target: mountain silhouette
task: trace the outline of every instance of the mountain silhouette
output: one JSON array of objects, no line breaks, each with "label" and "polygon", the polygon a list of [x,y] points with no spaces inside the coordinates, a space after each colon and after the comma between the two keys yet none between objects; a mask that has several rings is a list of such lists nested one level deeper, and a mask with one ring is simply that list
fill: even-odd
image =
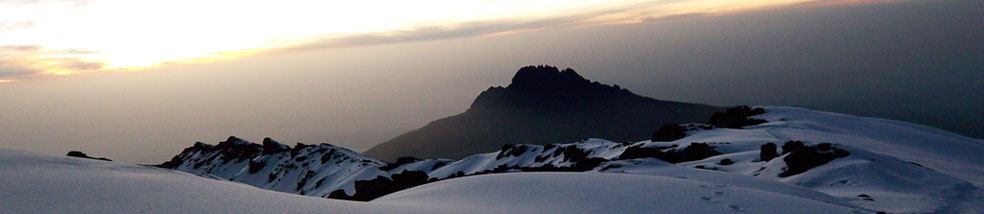
[{"label": "mountain silhouette", "polygon": [[508,87],[492,87],[481,93],[464,113],[433,121],[421,128],[408,132],[372,148],[364,154],[391,162],[402,156],[412,156],[420,158],[462,158],[472,154],[494,151],[507,144],[535,144],[540,145],[571,142],[586,138],[601,138],[618,142],[647,140],[659,126],[671,123],[704,122],[708,116],[723,108],[706,105],[657,100],[635,94],[626,89],[587,80],[568,67],[562,71],[555,67],[542,65],[524,67],[518,70]]}]

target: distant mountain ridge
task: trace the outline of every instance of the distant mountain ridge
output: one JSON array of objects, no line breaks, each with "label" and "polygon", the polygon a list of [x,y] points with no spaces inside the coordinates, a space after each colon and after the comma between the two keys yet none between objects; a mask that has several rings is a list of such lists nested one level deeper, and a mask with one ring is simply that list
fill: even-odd
[{"label": "distant mountain ridge", "polygon": [[421,128],[409,132],[369,149],[364,154],[387,161],[395,161],[398,157],[409,156],[421,158],[462,158],[468,155],[495,150],[506,144],[542,144],[571,142],[586,138],[602,138],[618,142],[643,140],[648,138],[656,128],[666,124],[694,122],[703,122],[708,115],[723,108],[711,106],[658,100],[634,94],[626,89],[587,80],[569,68],[562,70],[552,66],[526,66],[518,70],[507,87],[492,87],[481,93],[464,113],[433,121]]}]

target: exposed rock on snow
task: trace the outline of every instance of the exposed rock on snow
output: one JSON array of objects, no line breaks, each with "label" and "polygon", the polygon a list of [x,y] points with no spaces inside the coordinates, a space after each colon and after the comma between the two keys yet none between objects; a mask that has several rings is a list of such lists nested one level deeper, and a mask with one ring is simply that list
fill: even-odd
[{"label": "exposed rock on snow", "polygon": [[[326,199],[274,192],[232,182],[204,178],[180,172],[144,166],[66,157],[57,157],[18,151],[0,149],[0,213],[480,213],[730,213],[737,211],[752,213],[793,213],[807,211],[821,213],[870,213],[864,210],[841,204],[810,199],[814,197],[836,201],[803,188],[790,185],[778,186],[768,184],[751,188],[723,183],[655,176],[632,175],[613,173],[513,173],[483,176],[473,176],[436,182],[401,191],[370,202],[360,202]],[[794,192],[808,197],[798,197],[774,193],[783,191]],[[757,188],[768,188],[774,191],[764,191]]]},{"label": "exposed rock on snow", "polygon": [[[762,185],[798,186],[804,190],[777,190],[770,187],[766,191],[828,202],[873,212],[941,212],[972,213],[984,206],[979,187],[984,181],[980,175],[984,173],[984,142],[932,128],[909,123],[821,112],[789,107],[761,107],[767,111],[750,119],[770,121],[757,125],[745,126],[741,129],[723,128],[703,129],[704,124],[687,124],[687,137],[667,142],[644,141],[632,143],[618,143],[600,139],[588,139],[573,143],[538,145],[508,144],[493,152],[473,155],[459,160],[403,158],[395,163],[387,163],[344,149],[325,144],[308,146],[302,145],[276,152],[268,152],[259,144],[249,144],[233,138],[217,145],[196,144],[162,167],[241,182],[266,189],[322,197],[366,200],[425,183],[442,183],[446,179],[493,173],[548,171],[588,171],[668,176],[729,184],[724,178],[741,181],[748,180],[747,188],[762,190]],[[780,154],[775,142],[784,142]],[[246,148],[233,149],[228,144]]]},{"label": "exposed rock on snow", "polygon": [[110,159],[102,157],[97,158],[95,157],[91,157],[84,153],[80,151],[69,151],[66,156],[73,157],[85,158],[90,159],[107,161],[111,161]]}]

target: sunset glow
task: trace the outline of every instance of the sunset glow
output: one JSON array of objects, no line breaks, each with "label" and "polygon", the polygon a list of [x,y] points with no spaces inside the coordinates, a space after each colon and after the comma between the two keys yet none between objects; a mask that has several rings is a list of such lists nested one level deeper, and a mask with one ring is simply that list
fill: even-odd
[{"label": "sunset glow", "polygon": [[0,0],[0,187],[0,213],[540,213],[970,213],[984,213],[984,92],[984,0],[384,0],[342,1],[284,0]]},{"label": "sunset glow", "polygon": [[[16,71],[1,77],[19,79],[49,75],[65,75],[90,71],[133,70],[173,62],[193,62],[232,58],[276,48],[303,47],[312,43],[349,40],[359,41],[360,37],[392,37],[395,33],[408,34],[425,32],[429,35],[461,31],[444,36],[403,38],[397,37],[386,40],[392,42],[471,36],[492,36],[562,27],[608,24],[629,24],[678,15],[710,15],[807,2],[803,0],[740,1],[736,0],[656,1],[626,1],[598,0],[561,3],[557,1],[447,1],[441,0],[421,1],[369,1],[347,2],[302,1],[275,2],[247,1],[215,1],[161,2],[94,0],[90,1],[57,1],[0,3],[0,69]],[[332,46],[362,45],[370,42],[338,42]],[[481,28],[481,25],[504,26],[471,32],[469,28]]]}]

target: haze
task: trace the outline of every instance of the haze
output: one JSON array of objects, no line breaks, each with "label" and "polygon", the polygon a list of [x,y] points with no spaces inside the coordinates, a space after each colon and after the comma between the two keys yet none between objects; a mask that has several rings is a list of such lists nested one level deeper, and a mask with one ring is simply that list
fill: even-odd
[{"label": "haze", "polygon": [[[910,121],[978,138],[984,137],[984,50],[984,2],[969,1],[778,1],[765,5],[744,5],[730,1],[696,1],[683,9],[660,2],[605,2],[547,9],[556,2],[526,9],[516,15],[495,10],[477,15],[399,19],[431,23],[436,19],[441,25],[391,24],[392,17],[382,17],[378,23],[325,30],[317,25],[319,19],[301,21],[259,36],[250,33],[268,31],[261,28],[233,32],[250,38],[239,42],[218,39],[176,38],[184,47],[152,39],[137,39],[123,49],[94,44],[118,44],[111,39],[78,46],[20,35],[31,28],[0,21],[0,38],[25,38],[19,43],[0,47],[0,147],[63,155],[71,149],[126,162],[160,163],[197,141],[214,143],[233,135],[255,142],[269,136],[283,143],[329,143],[360,151],[433,120],[464,111],[477,94],[491,86],[506,85],[519,66],[543,64],[574,68],[586,78],[627,88],[636,93],[660,99],[721,105],[790,105],[844,113]],[[263,43],[273,38],[299,37],[285,42]],[[78,27],[104,28],[96,22]],[[203,28],[174,29],[189,33]],[[302,32],[281,37],[276,32]],[[590,10],[601,4],[608,10]],[[63,51],[88,49],[67,54]],[[236,25],[249,25],[250,19]],[[228,42],[217,46],[212,41]]]}]

